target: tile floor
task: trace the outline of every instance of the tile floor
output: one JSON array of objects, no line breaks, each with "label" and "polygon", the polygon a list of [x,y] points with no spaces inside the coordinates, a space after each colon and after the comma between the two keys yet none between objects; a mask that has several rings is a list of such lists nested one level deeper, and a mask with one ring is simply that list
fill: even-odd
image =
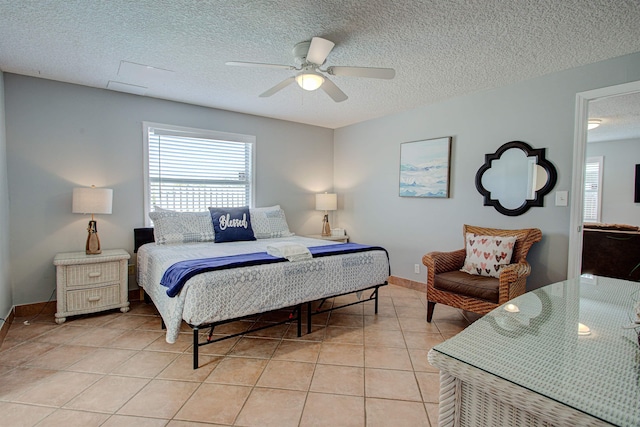
[{"label": "tile floor", "polygon": [[[438,304],[431,324],[426,322],[425,293],[390,285],[381,289],[379,313],[375,315],[372,301],[312,317],[312,334],[297,338],[295,325],[283,325],[202,347],[200,369],[192,370],[191,331],[185,324],[184,332],[175,344],[166,344],[154,307],[133,301],[131,310],[125,314],[115,311],[69,318],[63,325],[56,325],[51,315],[15,319],[0,349],[0,426],[94,426],[179,427],[213,425],[230,426],[437,426],[438,372],[427,362],[427,352],[431,347],[460,331],[470,323],[461,311]],[[247,330],[253,323],[264,324],[274,321],[289,313],[275,312],[216,328],[217,335]],[[346,296],[324,304],[340,304],[356,297]]]}]

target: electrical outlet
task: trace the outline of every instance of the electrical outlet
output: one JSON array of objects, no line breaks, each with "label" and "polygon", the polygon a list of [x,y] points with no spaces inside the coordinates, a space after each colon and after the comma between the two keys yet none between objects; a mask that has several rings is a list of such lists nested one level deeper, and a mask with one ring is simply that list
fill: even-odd
[{"label": "electrical outlet", "polygon": [[134,275],[135,273],[135,265],[131,264],[129,265],[128,266],[128,275]]},{"label": "electrical outlet", "polygon": [[420,266],[419,264],[415,264],[414,266],[414,270],[415,274],[420,274]]}]

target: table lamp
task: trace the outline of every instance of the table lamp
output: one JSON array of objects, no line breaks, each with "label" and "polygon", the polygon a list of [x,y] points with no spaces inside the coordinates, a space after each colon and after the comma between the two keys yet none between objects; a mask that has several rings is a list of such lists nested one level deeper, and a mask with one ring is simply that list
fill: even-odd
[{"label": "table lamp", "polygon": [[101,253],[100,244],[97,229],[97,224],[94,218],[94,214],[112,214],[112,199],[113,189],[99,188],[92,186],[89,188],[85,187],[73,189],[72,210],[73,213],[90,214],[92,215],[88,225],[88,235],[86,243],[86,254],[93,255]]},{"label": "table lamp", "polygon": [[320,210],[324,211],[323,224],[321,236],[331,236],[331,230],[328,215],[328,211],[332,211],[337,210],[337,195],[334,193],[326,193],[321,194],[316,194],[316,210]]}]

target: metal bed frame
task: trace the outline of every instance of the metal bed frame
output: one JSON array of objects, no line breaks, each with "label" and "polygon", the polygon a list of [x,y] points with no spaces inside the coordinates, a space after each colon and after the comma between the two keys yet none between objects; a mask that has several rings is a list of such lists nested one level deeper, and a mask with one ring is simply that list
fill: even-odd
[{"label": "metal bed frame", "polygon": [[[297,325],[297,336],[302,337],[302,308],[306,303],[307,309],[307,334],[311,333],[311,324],[312,316],[373,300],[375,308],[375,314],[378,314],[379,300],[379,287],[387,285],[387,281],[385,283],[372,286],[356,291],[348,292],[327,297],[320,300],[315,300],[301,303],[288,309],[292,309],[288,319],[252,329],[218,338],[212,339],[214,327],[255,316],[256,314],[221,321],[202,325],[188,325],[192,328],[193,338],[193,369],[199,369],[199,349],[200,347],[243,335],[295,321]],[[369,296],[358,301],[326,309],[322,309],[323,303],[328,299],[351,294],[358,292],[364,292],[369,290],[373,290]],[[200,330],[210,328],[206,341],[200,341],[199,336]],[[321,301],[319,306],[316,310],[312,310],[312,303],[316,301]]]}]

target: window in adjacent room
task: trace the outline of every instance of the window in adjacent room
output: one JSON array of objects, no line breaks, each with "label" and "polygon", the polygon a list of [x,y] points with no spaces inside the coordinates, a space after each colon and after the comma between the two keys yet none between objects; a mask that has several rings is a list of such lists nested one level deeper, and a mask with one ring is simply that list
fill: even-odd
[{"label": "window in adjacent room", "polygon": [[583,220],[586,222],[601,222],[602,187],[603,157],[591,157],[586,160],[585,176],[584,199],[584,207]]},{"label": "window in adjacent room", "polygon": [[185,212],[193,212],[206,211],[208,207],[231,207],[252,206],[254,193],[253,174],[255,136],[227,133],[144,122],[145,213],[147,221],[149,211],[164,209]]}]

